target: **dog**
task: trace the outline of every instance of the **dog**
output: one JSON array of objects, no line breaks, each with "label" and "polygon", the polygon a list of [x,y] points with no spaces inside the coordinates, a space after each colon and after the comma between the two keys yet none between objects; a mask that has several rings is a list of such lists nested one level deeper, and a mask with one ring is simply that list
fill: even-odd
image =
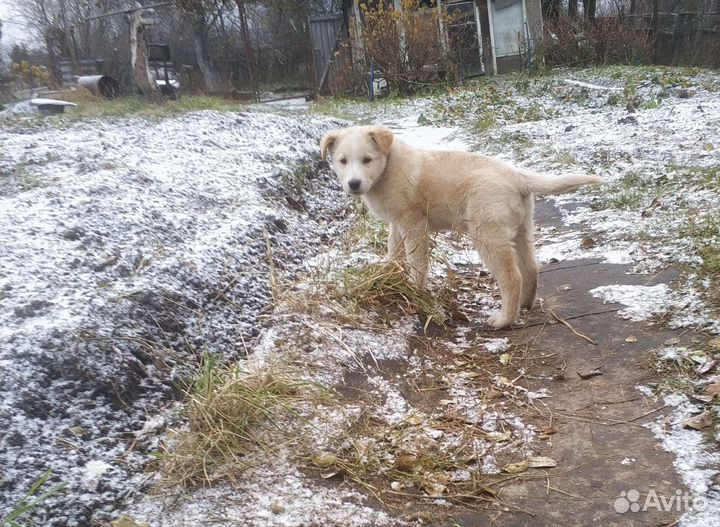
[{"label": "dog", "polygon": [[497,329],[511,325],[519,315],[521,307],[531,309],[536,297],[539,267],[534,254],[534,206],[533,193],[556,194],[567,192],[582,185],[602,183],[602,178],[586,175],[567,175],[548,177],[481,154],[458,151],[429,150],[413,148],[399,139],[386,126],[371,125],[332,130],[326,133],[320,143],[321,157],[325,160],[330,153],[333,168],[347,194],[361,198],[371,213],[389,223],[388,258],[409,264],[411,278],[419,288],[424,289],[430,260],[430,232],[457,231],[469,235],[482,260],[500,285],[502,306],[500,311],[492,314],[488,320],[489,325]]}]

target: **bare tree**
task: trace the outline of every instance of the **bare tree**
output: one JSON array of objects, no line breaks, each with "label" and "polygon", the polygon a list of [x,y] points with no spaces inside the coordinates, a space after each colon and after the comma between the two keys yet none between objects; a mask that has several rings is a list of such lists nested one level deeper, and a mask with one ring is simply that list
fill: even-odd
[{"label": "bare tree", "polygon": [[176,4],[192,28],[195,57],[203,79],[206,89],[211,92],[218,92],[221,88],[221,79],[208,55],[208,38],[211,33],[211,29],[220,16],[224,7],[228,0],[176,0]]}]

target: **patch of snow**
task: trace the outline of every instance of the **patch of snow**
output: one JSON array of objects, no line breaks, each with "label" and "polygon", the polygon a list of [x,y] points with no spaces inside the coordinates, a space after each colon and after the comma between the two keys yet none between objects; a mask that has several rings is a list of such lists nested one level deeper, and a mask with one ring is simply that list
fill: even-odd
[{"label": "patch of snow", "polygon": [[491,339],[487,339],[483,344],[485,351],[492,353],[501,353],[506,351],[510,348],[510,343],[508,338],[495,338]]},{"label": "patch of snow", "polygon": [[599,85],[577,80],[569,79],[563,79],[566,84],[577,86],[582,88],[586,88],[596,90],[601,90],[622,92],[624,88],[622,87],[609,86],[605,86]]},{"label": "patch of snow", "polygon": [[636,384],[635,389],[643,395],[647,397],[651,396],[655,393],[653,391],[650,387],[643,385],[637,385]]},{"label": "patch of snow", "polygon": [[384,378],[378,376],[368,377],[368,384],[375,389],[371,392],[382,400],[382,404],[377,406],[373,409],[374,415],[391,425],[396,425],[402,423],[407,417],[410,411],[408,403],[395,387],[394,387]]},{"label": "patch of snow", "polygon": [[386,512],[374,509],[364,504],[366,496],[343,486],[328,488],[320,485],[298,471],[291,463],[279,456],[264,463],[262,467],[248,469],[233,486],[218,485],[210,488],[199,489],[190,496],[179,497],[173,493],[165,498],[151,497],[134,504],[128,509],[127,514],[138,521],[151,523],[154,527],[192,527],[203,525],[219,527],[230,525],[271,525],[281,527],[304,527],[310,525],[321,525],[331,527],[374,527],[404,525],[405,523],[389,516]]},{"label": "patch of snow", "polygon": [[685,527],[711,527],[717,525],[717,520],[720,516],[720,492],[712,487],[712,482],[720,465],[720,454],[707,443],[702,432],[685,428],[682,423],[692,414],[697,413],[698,407],[682,394],[669,394],[663,399],[666,405],[674,407],[673,411],[668,417],[660,418],[645,426],[650,429],[666,451],[673,453],[676,458],[673,464],[682,481],[692,495],[697,498],[705,498],[708,507],[703,511],[685,511],[681,517],[680,524]]},{"label": "patch of snow", "polygon": [[621,317],[636,321],[642,321],[647,320],[654,316],[664,313],[674,302],[670,294],[667,284],[659,284],[652,286],[626,285],[611,285],[598,287],[589,291],[593,296],[602,298],[605,303],[620,303],[628,307],[618,312]]}]

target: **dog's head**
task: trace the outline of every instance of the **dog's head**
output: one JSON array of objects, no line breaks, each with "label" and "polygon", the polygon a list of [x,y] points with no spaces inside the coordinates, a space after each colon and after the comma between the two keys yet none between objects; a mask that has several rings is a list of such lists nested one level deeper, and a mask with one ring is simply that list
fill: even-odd
[{"label": "dog's head", "polygon": [[369,191],[385,171],[387,160],[393,141],[393,131],[383,126],[371,125],[332,130],[323,137],[320,144],[321,154],[324,160],[330,152],[334,171],[338,176],[345,192],[352,195],[361,195]]}]

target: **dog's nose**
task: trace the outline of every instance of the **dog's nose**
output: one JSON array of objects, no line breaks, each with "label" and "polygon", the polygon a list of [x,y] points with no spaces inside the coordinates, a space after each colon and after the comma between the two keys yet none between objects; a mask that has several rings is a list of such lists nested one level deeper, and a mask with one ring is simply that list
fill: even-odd
[{"label": "dog's nose", "polygon": [[348,185],[351,190],[355,191],[359,189],[361,184],[361,180],[357,179],[353,179],[348,182]]}]

